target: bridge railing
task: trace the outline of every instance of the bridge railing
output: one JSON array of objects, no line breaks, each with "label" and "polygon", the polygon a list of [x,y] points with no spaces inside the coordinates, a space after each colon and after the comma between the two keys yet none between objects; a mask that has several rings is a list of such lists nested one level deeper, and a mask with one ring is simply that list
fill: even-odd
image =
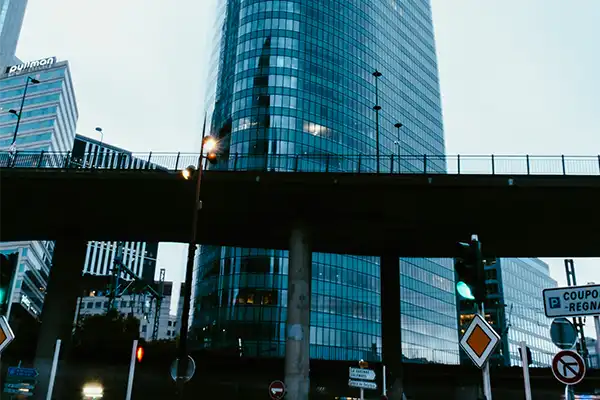
[{"label": "bridge railing", "polygon": [[[290,172],[336,172],[359,173],[408,174],[446,174],[551,175],[600,175],[600,156],[582,156],[480,155],[382,155],[378,158],[373,155],[295,154],[276,154],[262,155],[220,154],[217,164],[204,164],[210,170],[226,170],[235,171],[258,170]],[[88,153],[75,156],[70,152],[60,153],[19,151],[15,153],[0,151],[0,168],[51,168],[74,169],[109,169],[113,170],[136,169],[156,169],[168,171],[177,171],[198,163],[199,154],[190,153],[116,153],[108,154]]]}]

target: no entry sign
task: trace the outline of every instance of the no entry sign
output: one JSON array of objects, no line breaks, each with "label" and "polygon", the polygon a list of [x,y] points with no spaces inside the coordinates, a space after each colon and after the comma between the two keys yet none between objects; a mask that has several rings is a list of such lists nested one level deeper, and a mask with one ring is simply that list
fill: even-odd
[{"label": "no entry sign", "polygon": [[285,396],[286,390],[285,384],[281,381],[276,380],[278,381],[273,381],[269,386],[269,395],[271,399],[276,400],[281,400]]},{"label": "no entry sign", "polygon": [[576,352],[569,350],[564,350],[556,354],[552,362],[552,370],[557,380],[567,385],[574,385],[580,382],[585,375],[585,363],[581,356]]}]

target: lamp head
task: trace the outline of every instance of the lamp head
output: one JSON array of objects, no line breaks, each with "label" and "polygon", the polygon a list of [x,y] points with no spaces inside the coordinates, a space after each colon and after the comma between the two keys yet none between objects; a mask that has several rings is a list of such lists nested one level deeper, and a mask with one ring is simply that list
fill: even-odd
[{"label": "lamp head", "polygon": [[184,179],[189,180],[192,176],[194,172],[197,169],[192,165],[189,166],[181,171],[181,175],[182,175]]},{"label": "lamp head", "polygon": [[40,83],[40,81],[34,78],[29,78],[31,83],[36,84]]}]

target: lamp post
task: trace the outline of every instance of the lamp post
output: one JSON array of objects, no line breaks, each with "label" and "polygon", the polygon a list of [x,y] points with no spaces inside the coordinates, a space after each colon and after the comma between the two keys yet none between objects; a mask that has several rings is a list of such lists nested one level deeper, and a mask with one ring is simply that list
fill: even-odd
[{"label": "lamp post", "polygon": [[[180,399],[183,399],[183,390],[186,380],[184,378],[188,368],[188,340],[189,318],[190,309],[194,261],[196,250],[197,229],[198,213],[201,208],[200,191],[203,169],[203,165],[202,161],[205,149],[210,152],[215,149],[217,142],[212,136],[205,136],[206,120],[205,116],[200,153],[196,170],[196,188],[194,202],[190,240],[188,247],[184,291],[183,307],[180,328],[180,332],[178,354],[178,369],[177,374]],[[193,175],[193,167],[190,166],[181,173],[185,179],[191,179]]]},{"label": "lamp post", "polygon": [[400,129],[403,125],[402,123],[398,122],[394,124],[394,126],[397,130],[397,140],[394,142],[397,147],[398,158],[398,162],[399,172],[401,172],[400,157],[400,149],[401,151],[400,144],[401,140],[400,135]]},{"label": "lamp post", "polygon": [[29,85],[29,83],[36,84],[40,83],[40,81],[32,77],[28,76],[26,82],[21,102],[20,108],[18,112],[14,109],[10,109],[9,112],[17,116],[17,121],[13,137],[11,144],[11,152],[16,150],[16,146],[15,144],[22,115],[22,113],[26,96]]},{"label": "lamp post", "polygon": [[100,143],[102,144],[103,142],[103,129],[100,127],[96,127],[95,130],[96,131],[100,133],[101,137]]},{"label": "lamp post", "polygon": [[379,173],[380,171],[380,147],[379,140],[380,142],[379,135],[379,111],[381,110],[381,106],[379,105],[378,86],[378,80],[383,74],[377,70],[372,73],[375,78],[375,93],[376,95],[375,104],[373,108],[376,113],[376,122],[375,120],[376,126],[376,172]]}]

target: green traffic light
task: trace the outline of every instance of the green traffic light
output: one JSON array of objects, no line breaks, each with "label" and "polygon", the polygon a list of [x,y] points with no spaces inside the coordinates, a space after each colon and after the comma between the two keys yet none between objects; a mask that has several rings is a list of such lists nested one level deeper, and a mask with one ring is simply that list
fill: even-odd
[{"label": "green traffic light", "polygon": [[471,289],[465,282],[459,281],[456,286],[457,291],[460,296],[466,299],[471,300],[475,300],[475,298],[472,293]]},{"label": "green traffic light", "polygon": [[0,305],[3,304],[4,304],[6,297],[6,289],[4,288],[0,288]]}]

